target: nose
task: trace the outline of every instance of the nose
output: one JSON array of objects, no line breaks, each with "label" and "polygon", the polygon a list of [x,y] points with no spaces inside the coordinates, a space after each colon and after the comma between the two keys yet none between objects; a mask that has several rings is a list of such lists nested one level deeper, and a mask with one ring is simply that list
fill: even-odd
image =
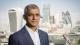
[{"label": "nose", "polygon": [[33,16],[33,20],[35,20],[37,18],[34,14]]}]

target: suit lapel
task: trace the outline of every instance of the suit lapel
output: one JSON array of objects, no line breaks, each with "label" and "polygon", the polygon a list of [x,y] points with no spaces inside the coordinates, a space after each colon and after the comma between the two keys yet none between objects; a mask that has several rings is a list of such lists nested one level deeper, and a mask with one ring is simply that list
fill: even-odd
[{"label": "suit lapel", "polygon": [[30,36],[30,35],[25,26],[24,25],[23,30],[25,32],[23,32],[28,42],[30,42],[31,45],[34,45],[33,41]]},{"label": "suit lapel", "polygon": [[40,41],[41,45],[43,45],[43,40],[42,37],[43,39],[42,34],[40,30],[38,30]]}]

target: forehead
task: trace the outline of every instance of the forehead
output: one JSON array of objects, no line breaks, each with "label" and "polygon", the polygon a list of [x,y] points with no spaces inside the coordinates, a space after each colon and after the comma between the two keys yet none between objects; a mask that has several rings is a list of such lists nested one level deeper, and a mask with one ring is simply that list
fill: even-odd
[{"label": "forehead", "polygon": [[39,13],[40,12],[39,9],[31,9],[27,12],[30,13]]}]

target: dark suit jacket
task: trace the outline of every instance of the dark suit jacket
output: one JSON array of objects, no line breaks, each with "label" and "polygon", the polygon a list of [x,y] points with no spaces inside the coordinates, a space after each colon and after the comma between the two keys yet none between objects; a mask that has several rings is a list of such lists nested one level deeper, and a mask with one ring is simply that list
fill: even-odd
[{"label": "dark suit jacket", "polygon": [[[34,45],[34,44],[27,30],[26,31],[25,25],[21,30],[11,35],[10,35],[8,43],[8,45]],[[40,40],[40,44],[43,45],[49,45],[49,42],[47,33],[40,30],[38,30]]]}]

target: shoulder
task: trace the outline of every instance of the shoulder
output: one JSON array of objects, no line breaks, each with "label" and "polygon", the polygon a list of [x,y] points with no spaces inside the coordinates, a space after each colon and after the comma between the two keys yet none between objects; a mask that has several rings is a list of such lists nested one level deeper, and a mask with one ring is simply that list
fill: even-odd
[{"label": "shoulder", "polygon": [[48,35],[48,33],[40,29],[38,29],[39,32],[44,35],[44,34],[47,35]]},{"label": "shoulder", "polygon": [[21,30],[19,31],[14,33],[10,35],[8,41],[8,45],[17,45],[19,40],[22,35],[21,34]]},{"label": "shoulder", "polygon": [[17,32],[16,32],[12,34],[11,34],[9,38],[16,38],[20,36],[21,34],[21,32],[19,31]]},{"label": "shoulder", "polygon": [[23,29],[20,30],[10,35],[10,37],[17,38],[21,37],[23,35],[24,31]]}]

